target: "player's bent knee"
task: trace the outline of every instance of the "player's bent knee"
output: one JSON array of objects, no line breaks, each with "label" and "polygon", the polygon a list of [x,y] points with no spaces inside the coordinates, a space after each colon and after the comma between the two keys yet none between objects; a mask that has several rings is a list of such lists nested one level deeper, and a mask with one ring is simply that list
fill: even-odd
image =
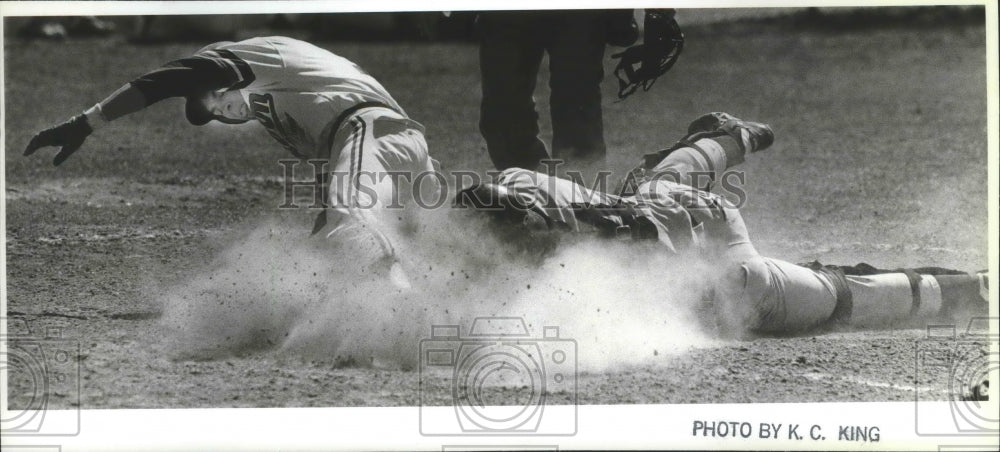
[{"label": "player's bent knee", "polygon": [[726,284],[732,292],[728,295],[728,300],[721,300],[726,312],[722,313],[733,327],[747,332],[767,334],[787,334],[806,330],[825,324],[831,320],[839,304],[839,292],[827,277],[812,270],[782,261],[760,257],[746,260],[730,271]]},{"label": "player's bent knee", "polygon": [[718,320],[728,335],[741,336],[749,332],[757,332],[766,328],[768,318],[772,317],[773,307],[769,305],[771,299],[766,296],[767,286],[762,270],[757,263],[750,261],[737,265],[727,265],[723,268],[716,285],[714,301]]}]

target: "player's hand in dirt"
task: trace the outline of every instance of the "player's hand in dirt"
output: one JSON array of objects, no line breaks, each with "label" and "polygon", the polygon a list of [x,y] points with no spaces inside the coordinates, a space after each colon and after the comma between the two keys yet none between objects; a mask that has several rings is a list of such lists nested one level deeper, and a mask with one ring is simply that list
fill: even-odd
[{"label": "player's hand in dirt", "polygon": [[67,158],[80,148],[84,141],[93,131],[84,115],[78,115],[63,123],[40,132],[31,139],[24,152],[25,157],[31,155],[40,148],[48,146],[62,146],[54,158],[53,163],[56,167],[64,162]]}]

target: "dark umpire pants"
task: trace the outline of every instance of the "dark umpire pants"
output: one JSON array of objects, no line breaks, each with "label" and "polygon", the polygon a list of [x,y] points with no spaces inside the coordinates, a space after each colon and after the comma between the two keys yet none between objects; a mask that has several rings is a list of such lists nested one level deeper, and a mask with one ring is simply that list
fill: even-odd
[{"label": "dark umpire pants", "polygon": [[539,138],[538,116],[533,98],[538,73],[544,52],[548,52],[550,63],[550,104],[553,133],[553,157],[568,160],[601,160],[606,152],[603,135],[600,85],[604,75],[603,64],[606,36],[605,15],[601,10],[586,11],[538,11],[484,12],[479,16],[480,50],[480,64],[482,80],[482,99],[479,129],[486,141],[489,155],[496,168],[501,170],[512,167],[536,169],[542,159],[549,158],[544,144]]}]

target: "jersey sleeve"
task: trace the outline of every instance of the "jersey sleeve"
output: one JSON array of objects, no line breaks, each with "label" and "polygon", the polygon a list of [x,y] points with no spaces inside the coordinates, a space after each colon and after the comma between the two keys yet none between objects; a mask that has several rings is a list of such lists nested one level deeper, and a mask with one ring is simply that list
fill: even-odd
[{"label": "jersey sleeve", "polygon": [[254,82],[255,75],[249,64],[230,50],[223,48],[214,48],[200,51],[194,55],[172,61],[131,81],[131,86],[142,92],[146,107],[169,97],[185,97],[209,91],[228,88],[233,89],[243,88]]}]

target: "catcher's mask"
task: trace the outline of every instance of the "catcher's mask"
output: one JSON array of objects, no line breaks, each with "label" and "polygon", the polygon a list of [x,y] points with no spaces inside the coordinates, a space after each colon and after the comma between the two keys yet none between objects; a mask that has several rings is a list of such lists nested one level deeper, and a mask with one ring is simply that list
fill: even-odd
[{"label": "catcher's mask", "polygon": [[684,35],[675,19],[676,10],[672,9],[647,9],[645,14],[643,43],[631,46],[622,52],[611,55],[616,59],[620,58],[614,70],[614,74],[619,80],[618,99],[623,100],[641,88],[647,92],[659,77],[663,75],[673,67],[682,52],[684,43]]}]

